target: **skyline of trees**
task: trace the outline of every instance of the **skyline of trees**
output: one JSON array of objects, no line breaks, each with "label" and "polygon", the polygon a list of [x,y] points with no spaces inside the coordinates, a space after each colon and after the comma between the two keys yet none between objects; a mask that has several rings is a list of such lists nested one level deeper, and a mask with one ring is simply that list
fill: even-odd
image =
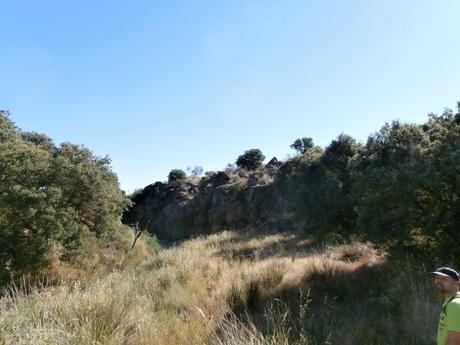
[{"label": "skyline of trees", "polygon": [[[380,130],[370,135],[365,143],[360,143],[350,136],[342,133],[324,148],[318,147],[307,137],[297,139],[291,146],[299,154],[282,163],[274,183],[279,193],[297,219],[304,224],[304,230],[319,238],[356,236],[387,248],[394,254],[409,253],[416,257],[443,263],[460,263],[460,250],[451,244],[460,240],[460,120],[460,102],[457,112],[448,109],[440,115],[430,114],[427,121],[421,124],[409,124],[396,121],[383,125]],[[75,260],[88,254],[85,245],[92,241],[102,241],[115,233],[123,213],[130,206],[130,201],[120,189],[117,177],[110,167],[110,157],[97,157],[86,147],[68,143],[57,145],[44,134],[20,131],[5,110],[0,112],[0,280],[5,281],[15,275],[34,271],[46,265],[51,252],[55,251],[62,260]],[[250,149],[239,156],[236,162],[238,168],[253,171],[263,168],[264,154],[258,149]],[[182,169],[172,169],[168,180],[178,186],[188,178]],[[198,168],[194,177],[202,173]]]}]

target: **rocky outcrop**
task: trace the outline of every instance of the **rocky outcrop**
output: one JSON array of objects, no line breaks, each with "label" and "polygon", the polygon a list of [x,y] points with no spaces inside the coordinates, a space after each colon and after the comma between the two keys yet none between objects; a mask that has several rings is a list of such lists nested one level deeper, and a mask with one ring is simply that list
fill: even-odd
[{"label": "rocky outcrop", "polygon": [[215,173],[209,173],[198,182],[194,183],[187,181],[176,181],[172,183],[157,182],[144,188],[141,192],[132,197],[134,206],[124,214],[123,222],[127,224],[137,224],[144,227],[161,239],[175,240],[206,233],[216,232],[225,229],[242,229],[248,227],[262,228],[266,227],[277,228],[281,224],[286,227],[286,213],[283,208],[280,195],[273,181],[280,165],[278,161],[271,160],[273,164],[267,165],[265,169],[251,173],[247,176],[241,177],[236,173],[219,172]]}]

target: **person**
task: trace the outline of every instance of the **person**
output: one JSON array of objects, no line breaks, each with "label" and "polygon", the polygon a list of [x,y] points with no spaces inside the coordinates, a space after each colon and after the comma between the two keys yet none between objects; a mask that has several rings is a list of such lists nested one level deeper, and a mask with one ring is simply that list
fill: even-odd
[{"label": "person", "polygon": [[430,273],[434,275],[434,283],[437,290],[444,298],[444,302],[442,306],[439,322],[437,336],[437,345],[460,345],[460,292],[459,294],[460,277],[459,273],[453,269],[448,267],[441,267]]}]

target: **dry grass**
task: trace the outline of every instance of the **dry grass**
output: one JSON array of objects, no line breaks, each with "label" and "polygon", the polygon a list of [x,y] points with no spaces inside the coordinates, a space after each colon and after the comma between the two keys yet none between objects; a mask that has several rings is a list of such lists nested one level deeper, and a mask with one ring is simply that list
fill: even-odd
[{"label": "dry grass", "polygon": [[[307,237],[290,234],[243,234],[227,231],[219,234],[193,239],[154,254],[142,242],[131,256],[114,257],[116,270],[94,277],[83,276],[79,279],[65,280],[55,286],[44,286],[25,291],[13,287],[0,301],[0,344],[101,344],[223,344],[228,345],[251,344],[363,344],[430,344],[426,339],[432,331],[434,300],[427,284],[418,284],[406,278],[383,287],[394,289],[385,294],[380,277],[385,273],[385,257],[369,244],[357,243],[329,246],[312,246]],[[404,313],[397,307],[403,298],[405,305]],[[416,299],[407,297],[410,293],[418,294]],[[381,328],[379,335],[374,324]],[[402,324],[406,334],[401,335]],[[383,342],[382,333],[388,340]],[[406,338],[414,341],[402,342]]]}]

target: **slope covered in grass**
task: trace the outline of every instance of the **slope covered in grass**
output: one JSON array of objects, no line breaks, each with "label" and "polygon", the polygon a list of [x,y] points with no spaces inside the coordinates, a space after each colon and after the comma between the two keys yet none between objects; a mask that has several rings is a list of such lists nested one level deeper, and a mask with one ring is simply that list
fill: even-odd
[{"label": "slope covered in grass", "polygon": [[321,244],[313,243],[306,237],[292,233],[255,234],[226,231],[221,233],[185,241],[151,255],[141,255],[145,261],[133,269],[130,265],[116,269],[104,276],[67,280],[53,286],[41,286],[30,289],[10,288],[0,300],[0,344],[231,344],[363,344],[433,344],[438,301],[432,290],[430,280],[421,269],[407,264],[396,268],[387,262],[385,254],[367,243]]}]

